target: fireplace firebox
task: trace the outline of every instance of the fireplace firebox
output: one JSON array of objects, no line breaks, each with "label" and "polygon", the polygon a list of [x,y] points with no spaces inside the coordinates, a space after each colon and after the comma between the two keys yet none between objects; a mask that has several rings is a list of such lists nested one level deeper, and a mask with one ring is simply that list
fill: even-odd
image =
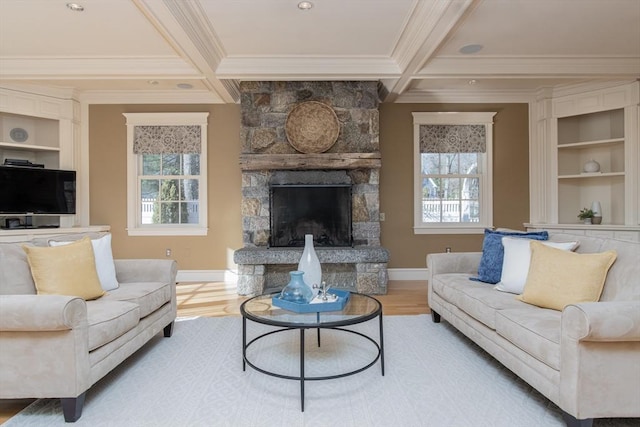
[{"label": "fireplace firebox", "polygon": [[305,242],[305,234],[312,234],[314,238],[314,245],[324,247],[347,247],[352,245],[351,184],[271,184],[270,189],[270,247],[303,247]]}]

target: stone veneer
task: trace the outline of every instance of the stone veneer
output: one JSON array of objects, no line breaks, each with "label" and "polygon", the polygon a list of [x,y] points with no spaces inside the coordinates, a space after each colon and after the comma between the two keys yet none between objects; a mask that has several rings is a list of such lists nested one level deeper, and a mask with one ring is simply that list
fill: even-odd
[{"label": "stone veneer", "polygon": [[[380,246],[379,199],[379,161],[343,162],[341,158],[361,154],[379,159],[377,82],[243,82],[240,87],[242,120],[241,129],[242,153],[241,157],[242,187],[243,248],[235,252],[234,260],[238,266],[238,293],[242,295],[258,294],[284,286],[288,281],[288,271],[296,269],[303,248],[268,248],[270,220],[269,184],[278,170],[292,169],[282,166],[282,160],[294,158],[296,170],[307,170],[309,174],[320,177],[319,170],[345,170],[352,182],[352,204],[353,248],[315,248],[322,264],[323,278],[331,285],[366,293],[386,293],[388,251]],[[285,124],[288,113],[298,103],[311,100],[325,103],[333,108],[340,122],[340,133],[336,142],[326,153],[311,155],[299,154],[288,142],[285,132]],[[255,159],[260,159],[260,167],[256,169],[249,166]]]}]

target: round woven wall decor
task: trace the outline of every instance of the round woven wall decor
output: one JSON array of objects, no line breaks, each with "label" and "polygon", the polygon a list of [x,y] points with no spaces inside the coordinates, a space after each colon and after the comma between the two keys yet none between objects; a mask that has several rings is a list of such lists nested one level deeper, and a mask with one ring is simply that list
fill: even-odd
[{"label": "round woven wall decor", "polygon": [[328,105],[315,101],[306,101],[295,106],[289,114],[286,121],[285,128],[286,135],[289,142],[297,151],[307,154],[312,153],[321,153],[326,151],[334,145],[338,137],[340,129],[339,121],[333,109]]}]

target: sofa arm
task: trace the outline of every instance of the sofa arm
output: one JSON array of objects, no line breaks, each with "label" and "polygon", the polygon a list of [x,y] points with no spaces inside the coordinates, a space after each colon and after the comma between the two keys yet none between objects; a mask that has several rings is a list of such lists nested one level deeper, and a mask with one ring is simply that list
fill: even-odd
[{"label": "sofa arm", "polygon": [[117,279],[119,283],[136,282],[144,282],[155,281],[165,283],[176,283],[177,267],[177,261],[169,259],[114,259]]},{"label": "sofa arm", "polygon": [[574,304],[566,307],[562,314],[562,334],[576,341],[599,341],[603,342],[626,341],[640,341],[640,301],[611,301],[609,302],[598,302]]},{"label": "sofa arm", "polygon": [[474,275],[477,274],[478,268],[482,254],[481,252],[458,252],[456,253],[438,253],[428,254],[426,258],[426,262],[430,276],[449,273],[465,273]]},{"label": "sofa arm", "polygon": [[85,301],[79,297],[56,295],[1,295],[0,300],[0,331],[56,331],[73,329],[87,324],[87,311]]}]

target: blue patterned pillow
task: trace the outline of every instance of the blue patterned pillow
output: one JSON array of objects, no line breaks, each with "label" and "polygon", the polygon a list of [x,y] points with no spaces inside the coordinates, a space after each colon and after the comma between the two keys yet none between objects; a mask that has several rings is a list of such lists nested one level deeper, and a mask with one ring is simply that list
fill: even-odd
[{"label": "blue patterned pillow", "polygon": [[482,255],[478,270],[478,277],[473,277],[469,279],[492,284],[498,283],[501,278],[504,253],[504,248],[502,244],[502,237],[507,236],[545,241],[548,240],[548,231],[537,232],[495,231],[489,229],[485,229],[482,251]]}]

